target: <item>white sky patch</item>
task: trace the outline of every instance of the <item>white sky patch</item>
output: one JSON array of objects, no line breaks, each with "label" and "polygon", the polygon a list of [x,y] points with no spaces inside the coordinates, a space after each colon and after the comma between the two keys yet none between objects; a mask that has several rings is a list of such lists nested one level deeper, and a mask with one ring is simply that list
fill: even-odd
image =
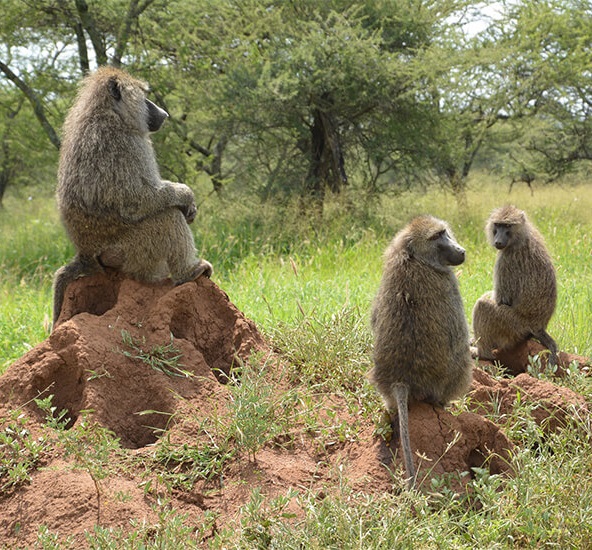
[{"label": "white sky patch", "polygon": [[504,14],[504,4],[500,2],[484,2],[476,5],[469,13],[463,15],[463,17],[455,22],[460,25],[467,36],[472,37],[477,35],[484,31],[495,21],[501,18]]}]

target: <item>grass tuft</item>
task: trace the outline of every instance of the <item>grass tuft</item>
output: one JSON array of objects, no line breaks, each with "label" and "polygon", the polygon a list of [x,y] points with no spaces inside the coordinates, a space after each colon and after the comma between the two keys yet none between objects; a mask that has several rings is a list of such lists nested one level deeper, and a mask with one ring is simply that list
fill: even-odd
[{"label": "grass tuft", "polygon": [[[229,395],[224,414],[204,421],[192,445],[176,443],[163,434],[151,457],[128,457],[146,468],[145,493],[151,498],[157,495],[155,523],[134,524],[131,531],[98,527],[85,537],[90,548],[274,548],[575,548],[592,548],[592,431],[589,418],[575,413],[563,430],[549,434],[533,420],[532,405],[518,398],[512,411],[502,418],[495,407],[490,420],[504,425],[504,431],[518,447],[512,463],[517,474],[508,480],[476,468],[464,494],[452,493],[447,476],[433,480],[432,494],[396,490],[377,496],[355,491],[339,469],[322,490],[317,487],[267,496],[262,488],[252,487],[249,500],[234,519],[219,526],[215,512],[205,511],[201,520],[190,525],[161,496],[180,490],[194,490],[197,481],[220,482],[229,463],[246,458],[254,463],[267,447],[303,444],[296,434],[317,444],[313,451],[319,457],[358,437],[358,419],[378,418],[381,408],[379,397],[364,378],[371,365],[372,339],[367,315],[382,272],[382,253],[393,236],[412,216],[427,212],[449,221],[468,258],[457,270],[467,318],[480,295],[491,288],[495,252],[486,242],[483,227],[491,209],[509,201],[524,209],[545,238],[558,273],[559,300],[548,330],[564,351],[592,357],[592,340],[589,327],[592,316],[592,186],[586,183],[567,186],[536,186],[534,196],[521,187],[508,195],[507,186],[482,175],[468,188],[466,208],[459,208],[450,195],[439,190],[411,191],[358,205],[355,196],[330,200],[322,220],[305,219],[298,205],[208,200],[200,210],[201,223],[194,228],[200,253],[214,265],[214,281],[226,291],[233,303],[254,321],[280,352],[282,367],[257,358],[236,367],[227,386]],[[9,195],[0,214],[0,301],[0,372],[48,335],[53,271],[70,259],[74,252],[59,224],[53,201],[42,196],[27,202]],[[65,449],[77,468],[87,471],[95,482],[100,506],[103,476],[109,473],[110,456],[123,453],[114,435],[82,418],[70,430],[48,400],[39,403],[47,415],[47,437],[41,441],[29,434],[26,419],[16,412],[0,424],[0,491],[12,491],[26,483],[53,444]],[[152,348],[124,334],[123,352],[169,375],[185,375],[175,347]],[[559,380],[553,371],[539,372],[532,373],[571,388],[592,402],[591,379],[573,367]],[[76,545],[41,526],[35,548],[68,548]],[[504,375],[493,367],[493,376]],[[109,375],[90,371],[91,376]]]}]

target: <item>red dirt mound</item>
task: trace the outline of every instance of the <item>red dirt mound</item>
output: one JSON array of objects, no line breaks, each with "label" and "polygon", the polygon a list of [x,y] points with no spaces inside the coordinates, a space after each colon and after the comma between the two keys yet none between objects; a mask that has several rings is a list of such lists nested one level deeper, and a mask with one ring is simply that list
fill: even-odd
[{"label": "red dirt mound", "polygon": [[[185,514],[189,525],[202,525],[207,513],[215,512],[218,527],[237,515],[257,486],[267,499],[286,494],[288,489],[316,491],[320,499],[345,480],[353,489],[372,494],[404,488],[397,442],[387,443],[374,433],[374,424],[359,414],[350,414],[344,397],[322,394],[313,408],[319,430],[299,419],[259,449],[254,457],[240,447],[224,464],[222,476],[197,478],[187,487],[167,486],[160,473],[184,473],[183,462],[174,462],[174,449],[197,449],[196,442],[214,443],[215,435],[203,427],[214,419],[228,420],[228,408],[232,399],[227,377],[236,362],[245,362],[255,352],[265,358],[271,385],[278,401],[293,389],[274,369],[281,370],[263,337],[212,281],[204,278],[174,288],[170,283],[146,285],[109,273],[75,281],[67,290],[62,312],[51,336],[12,365],[0,379],[0,432],[15,433],[15,408],[28,420],[19,437],[57,441],[37,458],[29,482],[10,486],[0,469],[0,541],[11,548],[34,544],[39,526],[45,525],[63,540],[71,536],[75,548],[86,547],[84,532],[91,532],[96,525],[132,530],[131,521],[144,525],[161,521],[163,494],[171,509]],[[410,409],[410,432],[420,480],[428,490],[433,475],[452,474],[451,487],[460,489],[470,477],[456,475],[473,467],[487,467],[494,473],[508,471],[507,457],[512,445],[498,427],[476,413],[456,414],[419,403]],[[65,410],[70,420],[65,433],[85,427],[88,440],[58,441],[34,399],[51,395],[56,412]],[[477,373],[473,402],[481,402],[485,412],[494,395],[511,404],[520,377],[502,388]],[[91,424],[109,429],[125,448],[93,462],[100,449],[100,439],[92,439]],[[153,471],[158,454],[169,457],[158,472]],[[525,381],[520,387],[534,399],[541,398]],[[209,536],[194,529],[197,539]],[[0,446],[0,454],[14,451]]]},{"label": "red dirt mound", "polygon": [[[156,441],[155,430],[164,429],[180,397],[200,402],[220,390],[219,380],[229,373],[235,359],[246,360],[253,351],[269,351],[254,324],[243,316],[213,282],[203,279],[177,287],[170,285],[146,285],[112,274],[77,280],[68,289],[60,317],[50,338],[32,350],[11,366],[0,379],[0,392],[4,406],[19,406],[41,396],[54,395],[53,405],[59,410],[65,409],[74,424],[82,410],[93,410],[92,419],[114,432],[124,447],[136,448],[145,446]],[[161,357],[172,365],[168,374],[158,369],[153,357]],[[40,410],[30,403],[28,409],[34,414]],[[158,411],[152,414],[138,414],[143,411]],[[178,363],[172,358],[181,352]]]},{"label": "red dirt mound", "polygon": [[498,414],[507,417],[511,415],[515,404],[519,400],[522,405],[530,403],[532,418],[547,432],[552,432],[566,425],[570,418],[576,415],[587,416],[589,412],[588,406],[584,397],[567,388],[559,386],[547,381],[537,379],[527,374],[521,374],[514,378],[497,380],[481,369],[473,369],[474,377],[470,395],[470,408],[478,414],[488,414],[493,412],[494,408]]},{"label": "red dirt mound", "polygon": [[[532,339],[524,342],[509,350],[494,353],[497,362],[508,370],[510,374],[517,375],[528,372],[529,366],[543,372],[547,367],[548,363],[548,350],[538,342]],[[575,363],[580,370],[588,374],[591,366],[589,358],[564,352],[558,352],[558,364],[556,367],[556,375],[563,376],[572,363]]]}]

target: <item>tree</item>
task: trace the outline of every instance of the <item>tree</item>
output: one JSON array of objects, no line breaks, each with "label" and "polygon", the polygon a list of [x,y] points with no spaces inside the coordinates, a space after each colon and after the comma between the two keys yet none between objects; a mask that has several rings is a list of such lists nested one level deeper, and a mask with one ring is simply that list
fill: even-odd
[{"label": "tree", "polygon": [[107,62],[124,67],[150,82],[155,99],[171,114],[169,124],[155,136],[164,176],[191,183],[201,171],[209,175],[214,190],[219,193],[232,182],[266,196],[295,193],[321,207],[327,193],[339,193],[349,186],[375,193],[406,184],[407,179],[437,175],[461,198],[467,176],[480,149],[486,144],[492,127],[502,120],[539,112],[529,110],[532,97],[542,98],[542,92],[514,76],[521,70],[532,70],[534,59],[522,53],[519,62],[509,61],[521,44],[511,40],[510,19],[505,19],[477,38],[467,37],[461,27],[479,4],[472,0],[383,0],[372,2],[294,0],[288,3],[269,0],[142,0],[108,0],[89,3],[85,0],[5,0],[5,16],[0,25],[0,78],[27,98],[17,117],[33,113],[51,143],[59,148],[58,128],[74,93],[76,81],[94,66]]},{"label": "tree", "polygon": [[533,154],[539,169],[547,173],[552,178],[559,177],[582,161],[588,162],[592,160],[592,31],[592,3],[588,0],[579,0],[535,2],[531,0],[524,0],[511,4],[506,17],[500,21],[498,35],[514,52],[505,74],[517,100],[513,115],[524,120],[522,141],[529,152]]},{"label": "tree", "polygon": [[[375,186],[380,174],[417,163],[424,158],[434,114],[432,99],[421,92],[427,68],[421,65],[422,51],[432,48],[433,37],[447,29],[446,17],[466,4],[452,1],[387,1],[357,4],[340,0],[321,3],[304,0],[280,3],[267,0],[220,1],[216,2],[194,2],[190,14],[185,4],[171,1],[162,20],[143,35],[151,67],[163,65],[158,86],[172,115],[175,131],[185,145],[203,153],[209,170],[221,165],[219,153],[225,154],[225,167],[232,167],[235,179],[256,181],[262,195],[297,192],[321,205],[327,191],[338,193],[349,183],[352,173]],[[174,46],[166,38],[175,35]],[[195,25],[186,25],[191,16]]]}]

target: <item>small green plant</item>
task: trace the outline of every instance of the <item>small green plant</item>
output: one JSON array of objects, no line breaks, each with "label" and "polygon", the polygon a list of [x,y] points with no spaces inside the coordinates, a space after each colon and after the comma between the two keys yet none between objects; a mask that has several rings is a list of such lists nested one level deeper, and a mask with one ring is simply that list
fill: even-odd
[{"label": "small green plant", "polygon": [[[196,481],[201,479],[210,480],[221,476],[225,465],[234,455],[234,451],[230,446],[227,438],[220,438],[220,442],[210,436],[206,425],[210,419],[205,419],[195,435],[196,441],[193,445],[185,443],[175,444],[171,441],[168,433],[161,439],[155,449],[153,459],[156,465],[165,467],[164,470],[154,468],[151,474],[157,471],[158,480],[164,484],[169,490],[176,489],[190,490],[194,485]],[[152,481],[146,481],[144,485],[145,492],[150,492],[152,488]]]},{"label": "small green plant", "polygon": [[60,537],[59,533],[50,531],[46,525],[41,525],[38,530],[36,542],[34,548],[42,550],[67,550],[75,547],[73,542],[74,538],[70,537],[64,538]]},{"label": "small green plant", "polygon": [[147,351],[144,350],[146,343],[145,336],[141,340],[134,337],[127,331],[122,329],[121,333],[123,344],[131,350],[122,350],[123,355],[132,359],[139,360],[153,369],[169,376],[189,377],[193,374],[183,369],[180,360],[182,353],[174,344],[172,333],[170,343],[166,345],[154,345]]},{"label": "small green plant", "polygon": [[257,548],[270,548],[273,538],[273,533],[274,527],[294,517],[294,514],[287,511],[287,506],[299,493],[293,489],[289,489],[286,495],[281,495],[267,502],[259,487],[252,491],[249,502],[243,507],[241,517],[241,524],[242,534],[245,540],[252,544]]},{"label": "small green plant", "polygon": [[51,428],[60,432],[66,430],[71,420],[68,416],[68,411],[64,409],[58,411],[56,406],[52,405],[52,403],[55,395],[51,394],[44,398],[38,398],[34,400],[36,404],[45,414],[46,425]]},{"label": "small green plant", "polygon": [[34,400],[40,409],[45,412],[47,425],[55,430],[56,440],[64,449],[66,457],[74,458],[75,467],[86,471],[94,482],[97,498],[97,522],[100,523],[101,515],[102,480],[106,478],[111,472],[110,466],[113,454],[120,450],[119,441],[111,431],[88,419],[90,411],[81,411],[81,416],[73,428],[67,429],[70,421],[65,410],[57,412],[57,408],[52,405],[53,394],[46,398]]},{"label": "small green plant", "polygon": [[31,472],[37,468],[48,448],[48,441],[45,437],[34,438],[27,425],[28,420],[21,408],[10,412],[7,421],[0,428],[0,494],[30,481]]},{"label": "small green plant", "polygon": [[[175,549],[179,548],[188,549],[199,548],[201,530],[186,522],[186,515],[177,513],[167,501],[158,501],[154,508],[157,513],[157,519],[156,523],[140,522],[136,520],[131,521],[133,531],[129,533],[120,528],[106,528],[96,525],[93,532],[86,532],[86,541],[90,550],[134,550],[138,549],[147,550]],[[210,513],[206,520],[208,524],[212,521]]]},{"label": "small green plant", "polygon": [[287,431],[289,422],[281,413],[281,397],[276,390],[276,385],[270,375],[271,371],[267,367],[267,363],[261,364],[259,355],[253,355],[247,363],[235,366],[230,373],[230,382],[229,386],[231,397],[229,407],[231,421],[228,431],[229,435],[235,439],[239,448],[246,450],[248,456],[254,459],[257,452],[268,442],[272,440],[278,435]]},{"label": "small green plant", "polygon": [[108,378],[112,378],[110,372],[103,367],[100,368],[103,370],[93,369],[87,369],[86,371],[88,374],[87,381],[91,381],[97,379],[103,378],[104,377]]},{"label": "small green plant", "polygon": [[294,367],[293,377],[299,381],[305,380],[313,384],[321,384],[329,391],[342,393],[349,392],[356,393],[362,390],[364,376],[371,366],[370,360],[371,338],[367,317],[358,309],[344,306],[338,311],[329,315],[303,314],[298,325],[292,328],[281,324],[273,334],[274,342]]},{"label": "small green plant", "polygon": [[549,362],[549,351],[540,352],[546,354],[546,360],[543,367],[543,358],[539,353],[532,356],[529,355],[528,360],[527,372],[532,376],[539,379],[548,378],[552,378],[557,374],[558,368],[557,364],[554,365]]}]

